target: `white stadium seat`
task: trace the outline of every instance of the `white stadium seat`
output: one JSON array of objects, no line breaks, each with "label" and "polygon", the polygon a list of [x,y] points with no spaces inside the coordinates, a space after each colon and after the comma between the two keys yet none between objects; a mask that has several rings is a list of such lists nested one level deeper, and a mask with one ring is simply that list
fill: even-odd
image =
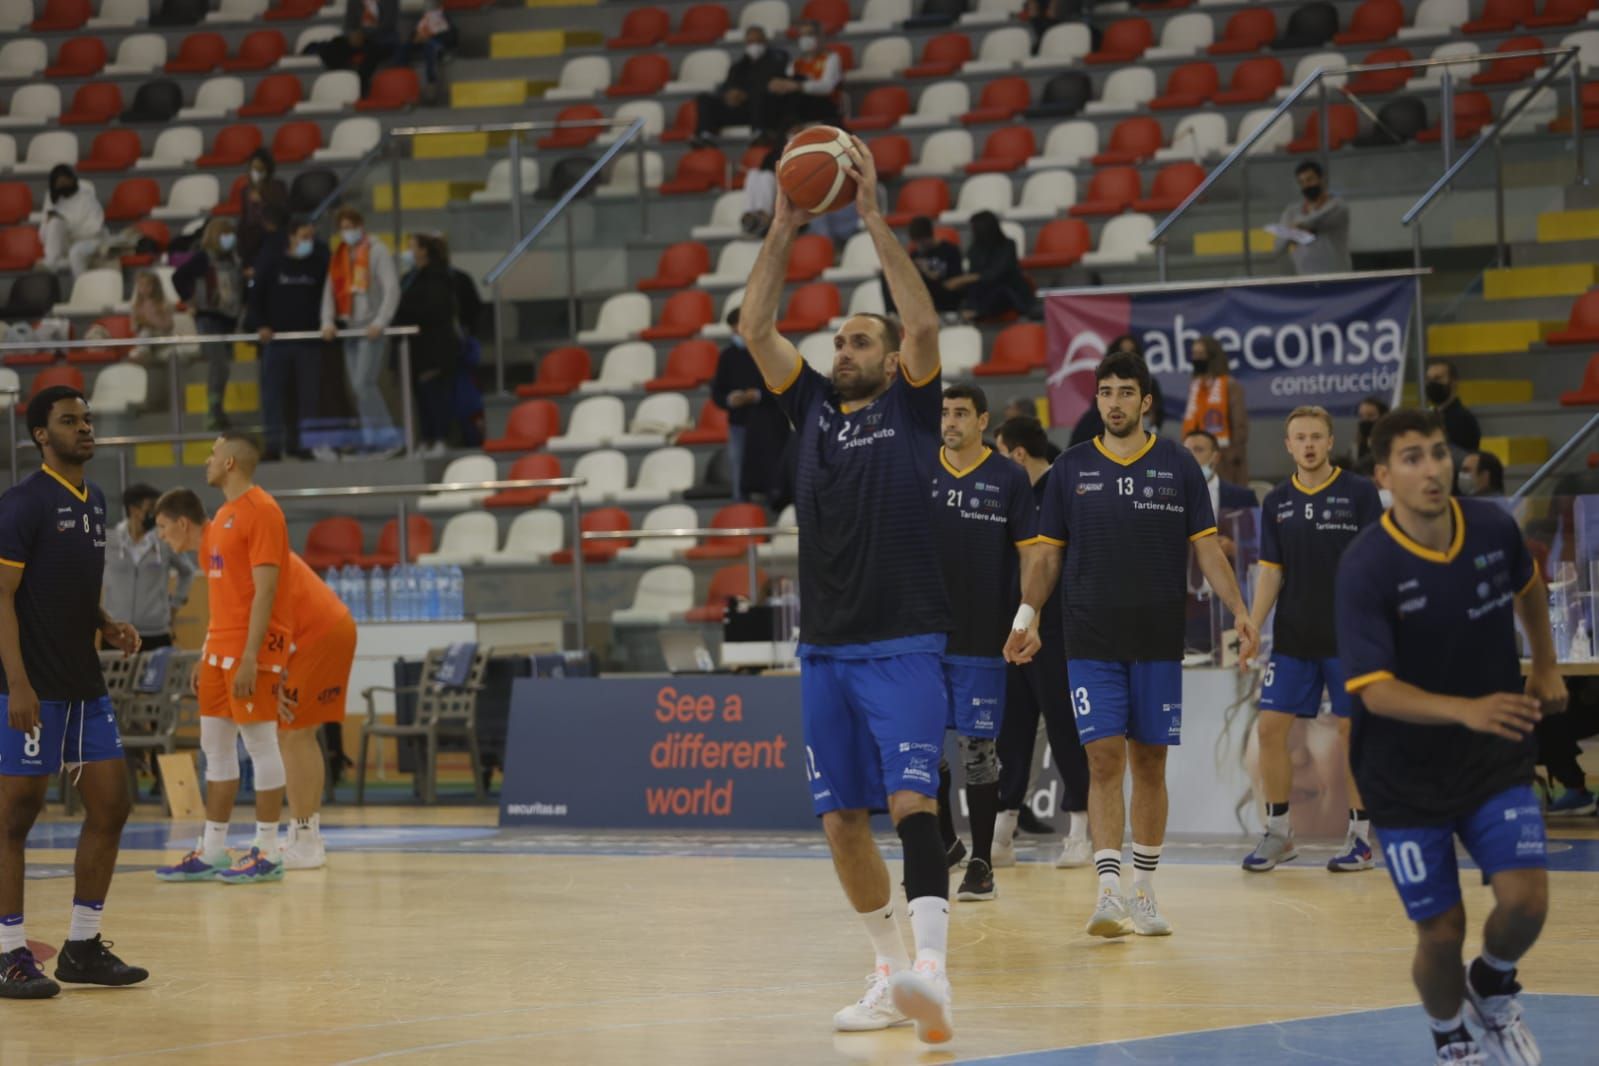
[{"label": "white stadium seat", "polygon": [[713,322],[701,327],[699,336],[706,339],[721,340],[731,337],[733,331],[726,323],[727,316],[733,310],[742,306],[746,289],[741,287],[731,291],[723,300],[720,316]]},{"label": "white stadium seat", "polygon": [[335,24],[311,26],[301,31],[295,42],[292,55],[286,55],[279,59],[277,66],[279,70],[306,69],[321,69],[322,61],[317,55],[304,54],[308,46],[325,42],[343,35],[341,27]]},{"label": "white stadium seat", "polygon": [[135,34],[123,38],[117,48],[114,60],[105,67],[102,73],[107,76],[151,73],[162,68],[166,62],[168,54],[166,40],[158,34]]},{"label": "white stadium seat", "polygon": [[1098,127],[1090,120],[1074,119],[1059,123],[1052,127],[1046,138],[1042,154],[1030,158],[1025,166],[1029,169],[1072,168],[1090,159],[1099,151]]},{"label": "white stadium seat", "polygon": [[634,484],[617,492],[614,497],[618,502],[634,504],[664,502],[694,485],[696,472],[693,453],[685,447],[666,447],[644,455]]},{"label": "white stadium seat", "polygon": [[378,144],[382,135],[382,128],[378,119],[362,116],[342,119],[331,133],[328,145],[314,151],[311,158],[317,162],[350,161],[358,160]]},{"label": "white stadium seat", "polygon": [[740,11],[735,27],[728,31],[724,39],[730,42],[742,42],[746,30],[752,26],[759,26],[765,30],[769,39],[774,38],[786,31],[790,24],[790,12],[787,0],[755,0],[744,5]]},{"label": "white stadium seat", "polygon": [[605,445],[624,432],[624,406],[620,399],[610,396],[587,397],[574,406],[567,420],[566,432],[549,440],[545,446],[552,452],[585,451]]},{"label": "white stadium seat", "polygon": [[[618,561],[633,563],[674,559],[697,542],[692,538],[647,538],[638,540],[634,545],[623,549],[618,554]],[[700,526],[694,507],[686,504],[663,504],[647,513],[640,526],[642,530],[691,529]]]},{"label": "white stadium seat", "polygon": [[743,285],[748,279],[762,246],[761,242],[753,240],[735,240],[724,245],[718,256],[715,269],[711,273],[702,275],[695,282],[696,287],[704,289],[730,287]]},{"label": "white stadium seat", "polygon": [[1118,68],[1106,80],[1099,99],[1088,102],[1084,110],[1086,114],[1113,113],[1140,109],[1156,96],[1157,87],[1155,75],[1150,68],[1138,66]]},{"label": "white stadium seat", "polygon": [[0,0],[0,32],[17,32],[30,24],[35,17],[33,0]]},{"label": "white stadium seat", "polygon": [[[632,198],[639,193],[638,157],[634,151],[623,151],[613,161],[610,172],[605,182],[596,188],[594,195],[598,198]],[[657,189],[663,181],[664,166],[661,154],[651,150],[644,153],[644,188]]]},{"label": "white stadium seat", "polygon": [[353,71],[334,70],[320,73],[313,83],[308,97],[296,103],[292,110],[297,114],[333,114],[350,109],[361,98],[360,77]]},{"label": "white stadium seat", "polygon": [[[1293,124],[1290,116],[1285,114],[1249,151],[1250,155],[1270,154],[1285,149],[1293,137]],[[1257,129],[1271,119],[1274,113],[1273,108],[1259,108],[1246,113],[1240,120],[1232,143],[1224,146],[1224,154],[1232,151]]]},{"label": "white stadium seat", "polygon": [[163,129],[157,136],[149,156],[136,160],[134,170],[151,169],[185,169],[190,167],[205,151],[204,136],[199,128],[191,126],[176,126]]},{"label": "white stadium seat", "polygon": [[1143,58],[1150,60],[1191,56],[1196,55],[1214,42],[1214,24],[1210,15],[1199,13],[1186,13],[1170,17],[1163,26],[1158,44],[1145,51]]},{"label": "white stadium seat", "polygon": [[948,80],[934,83],[923,90],[917,100],[916,110],[912,113],[902,116],[898,124],[900,129],[939,127],[952,123],[956,117],[971,110],[971,96],[969,87],[961,81]]},{"label": "white stadium seat", "polygon": [[947,378],[967,376],[983,359],[982,334],[976,327],[966,325],[952,327],[946,326],[939,331],[938,345],[942,375]]},{"label": "white stadium seat", "polygon": [[909,40],[903,37],[894,36],[874,39],[865,45],[860,60],[855,69],[845,73],[845,81],[865,81],[892,80],[913,63],[914,53]]},{"label": "white stadium seat", "polygon": [[676,72],[676,77],[663,87],[662,93],[695,93],[713,90],[726,79],[731,63],[728,53],[720,48],[709,48],[695,50],[684,57]]},{"label": "white stadium seat", "polygon": [[244,84],[240,78],[230,76],[212,77],[200,85],[193,105],[179,109],[176,118],[183,121],[198,119],[222,119],[241,107],[245,99]]},{"label": "white stadium seat", "polygon": [[871,235],[863,230],[851,236],[845,245],[838,264],[823,271],[821,279],[835,283],[859,281],[876,276],[881,272],[881,266]]},{"label": "white stadium seat", "polygon": [[655,375],[655,349],[649,342],[632,341],[617,345],[606,352],[597,377],[579,383],[579,391],[611,393],[638,390]]},{"label": "white stadium seat", "polygon": [[1599,70],[1599,31],[1587,30],[1569,34],[1560,40],[1559,48],[1578,47],[1579,53],[1576,62],[1580,64],[1583,76],[1591,76],[1595,70]]},{"label": "white stadium seat", "polygon": [[1042,170],[1032,174],[1027,178],[1016,206],[1005,212],[1005,219],[1012,221],[1044,221],[1063,214],[1077,202],[1077,189],[1075,177],[1071,170]]},{"label": "white stadium seat", "polygon": [[1182,160],[1203,161],[1221,154],[1227,142],[1227,125],[1225,115],[1209,111],[1189,113],[1180,119],[1173,132],[1170,144],[1157,150],[1154,158],[1158,162]]},{"label": "white stadium seat", "polygon": [[[1321,52],[1305,56],[1295,63],[1289,83],[1276,89],[1276,99],[1286,99],[1296,87],[1310,77],[1317,68],[1330,69],[1345,67],[1351,62],[1338,52]],[[1349,76],[1342,74],[1324,76],[1331,99],[1336,100],[1341,99],[1340,95],[1331,91],[1347,82]],[[1302,97],[1301,102],[1305,101],[1307,97]]]},{"label": "white stadium seat", "polygon": [[[648,140],[658,138],[665,127],[664,109],[660,103],[654,100],[633,100],[621,105],[611,116],[613,120],[630,122],[640,118],[645,122],[640,135]],[[619,139],[627,127],[615,126],[603,130],[596,139],[596,145],[608,145]]]},{"label": "white stadium seat", "polygon": [[1029,70],[1073,67],[1081,62],[1083,57],[1092,52],[1092,36],[1088,26],[1079,22],[1058,24],[1049,28],[1042,37],[1037,53],[1022,62],[1023,69]]},{"label": "white stadium seat", "polygon": [[102,367],[95,376],[89,400],[92,410],[98,415],[125,414],[138,410],[146,403],[148,395],[148,373],[145,367],[132,362],[119,362]]},{"label": "white stadium seat", "polygon": [[1001,215],[1011,208],[1013,192],[1009,174],[984,173],[969,177],[962,183],[956,205],[940,214],[939,221],[948,224],[963,224],[979,211],[988,210]]},{"label": "white stadium seat", "polygon": [[0,168],[8,168],[14,166],[16,159],[16,141],[10,134],[0,133]]},{"label": "white stadium seat", "polygon": [[803,338],[798,347],[802,359],[814,369],[825,376],[831,377],[835,348],[834,333],[822,331],[809,334]]},{"label": "white stadium seat", "polygon": [[71,131],[54,130],[34,135],[29,141],[24,159],[13,167],[13,173],[19,175],[45,175],[54,167],[61,164],[73,165],[77,163],[79,152],[77,135]]},{"label": "white stadium seat", "polygon": [[151,218],[165,220],[185,220],[207,214],[220,202],[220,187],[217,178],[210,174],[189,174],[177,179],[170,188],[167,203],[151,210]]},{"label": "white stadium seat", "polygon": [[615,438],[612,443],[616,448],[660,447],[678,432],[691,426],[694,420],[687,396],[680,392],[663,392],[650,395],[641,400],[635,409],[626,433]]},{"label": "white stadium seat", "polygon": [[1409,25],[1400,27],[1397,37],[1400,41],[1430,38],[1442,38],[1452,36],[1471,16],[1469,0],[1421,0]]},{"label": "white stadium seat", "polygon": [[908,178],[951,175],[959,172],[974,159],[975,151],[973,137],[967,129],[947,129],[931,133],[923,143],[917,162],[905,168],[904,176]]},{"label": "white stadium seat", "polygon": [[740,236],[742,232],[740,223],[744,210],[745,194],[741,191],[731,191],[720,194],[715,202],[708,222],[693,227],[689,235],[696,240],[723,239]]},{"label": "white stadium seat", "polygon": [[578,488],[558,490],[549,497],[549,504],[559,507],[569,504],[574,494],[586,505],[597,504],[613,497],[627,487],[627,459],[622,452],[612,449],[602,449],[588,452],[577,460],[568,476],[585,480],[586,484]]},{"label": "white stadium seat", "polygon": [[102,314],[124,304],[122,272],[119,268],[87,270],[75,279],[67,302],[55,305],[52,312],[57,315],[87,314]]},{"label": "white stadium seat", "polygon": [[899,25],[911,17],[912,11],[911,0],[866,0],[858,19],[847,22],[844,28],[845,34],[883,33]]},{"label": "white stadium seat", "polygon": [[482,560],[484,564],[494,566],[510,566],[542,563],[564,546],[567,517],[562,513],[547,509],[529,509],[516,516],[507,532],[504,545],[499,551],[485,556]]},{"label": "white stadium seat", "polygon": [[1031,53],[1031,32],[1027,29],[1016,25],[994,30],[985,35],[975,58],[965,63],[962,68],[962,73],[967,75],[1008,71],[1019,66]]},{"label": "white stadium seat", "polygon": [[[438,481],[442,483],[464,483],[493,481],[498,477],[495,460],[487,455],[477,454],[459,457],[449,462]],[[463,511],[478,507],[491,494],[491,490],[460,490],[434,493],[421,496],[416,503],[419,510],[433,512]]]},{"label": "white stadium seat", "polygon": [[209,12],[205,17],[204,22],[213,24],[218,23],[249,23],[257,21],[268,8],[270,0],[220,0],[217,10]]},{"label": "white stadium seat", "polygon": [[[1458,90],[1474,75],[1480,71],[1481,63],[1463,62],[1446,66],[1436,66],[1425,68],[1408,84],[1411,91],[1421,90],[1440,86],[1446,69]],[[1456,41],[1434,48],[1429,58],[1436,59],[1446,59],[1480,55],[1481,51],[1477,44],[1467,41]]]},{"label": "white stadium seat", "polygon": [[611,84],[611,71],[609,61],[603,56],[579,56],[568,60],[563,66],[557,86],[546,91],[543,100],[574,100],[591,98]]},{"label": "white stadium seat", "polygon": [[965,26],[1000,25],[1013,20],[1018,9],[1015,0],[978,0],[975,9],[963,13],[958,20],[959,24]]},{"label": "white stadium seat", "polygon": [[[490,167],[484,188],[473,192],[469,195],[469,201],[478,204],[507,204],[512,200],[511,179],[511,159],[500,159]],[[539,183],[539,169],[536,159],[522,158],[520,164],[521,195],[525,199],[531,198]]]},{"label": "white stadium seat", "polygon": [[631,339],[635,334],[649,326],[651,318],[650,299],[646,294],[636,293],[618,293],[607,298],[601,306],[594,329],[578,331],[576,340],[580,344],[619,342]]},{"label": "white stadium seat", "polygon": [[85,25],[87,29],[117,28],[128,28],[148,23],[151,14],[149,0],[101,0],[97,15],[89,19]]},{"label": "white stadium seat", "polygon": [[613,611],[611,617],[612,624],[618,626],[664,626],[694,606],[694,577],[691,568],[680,564],[669,564],[650,568],[640,576],[630,606]]},{"label": "white stadium seat", "polygon": [[61,92],[54,84],[29,84],[20,87],[13,93],[9,101],[7,114],[0,116],[0,126],[9,127],[51,126],[61,113]]},{"label": "white stadium seat", "polygon": [[1155,254],[1148,240],[1154,229],[1154,220],[1146,214],[1128,213],[1110,219],[1101,230],[1098,248],[1083,255],[1082,263],[1087,266],[1130,265]]},{"label": "white stadium seat", "polygon": [[829,324],[835,331],[849,318],[859,314],[886,314],[886,307],[883,296],[881,280],[873,279],[857,284],[853,290],[844,314],[833,319]]},{"label": "white stadium seat", "polygon": [[49,64],[49,51],[43,41],[30,37],[23,37],[0,44],[0,79],[28,79],[40,74]]},{"label": "white stadium seat", "polygon": [[[1546,88],[1541,90],[1527,108],[1506,126],[1505,133],[1530,134],[1540,132],[1559,115],[1560,102],[1554,89]],[[1507,114],[1534,91],[1531,86],[1511,91],[1500,113]]]},{"label": "white stadium seat", "polygon": [[[758,559],[767,560],[793,560],[798,558],[798,534],[779,534],[773,536],[769,542],[757,545],[756,551]],[[780,528],[797,528],[797,513],[794,504],[789,504],[782,510],[773,526]]]},{"label": "white stadium seat", "polygon": [[498,532],[497,519],[493,514],[482,511],[469,511],[452,516],[446,524],[437,551],[419,555],[418,563],[422,565],[475,565],[496,552],[498,545]]}]

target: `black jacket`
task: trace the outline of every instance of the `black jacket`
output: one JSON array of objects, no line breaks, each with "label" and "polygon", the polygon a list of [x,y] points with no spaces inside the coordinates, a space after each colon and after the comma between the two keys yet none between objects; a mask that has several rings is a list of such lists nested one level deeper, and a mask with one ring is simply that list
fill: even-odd
[{"label": "black jacket", "polygon": [[252,318],[257,327],[269,328],[277,333],[320,330],[323,289],[328,275],[330,253],[327,245],[318,239],[307,257],[297,258],[288,255],[286,250],[267,253],[259,262],[251,291]]},{"label": "black jacket", "polygon": [[725,92],[730,89],[739,89],[750,95],[764,92],[769,81],[773,79],[786,76],[789,60],[787,52],[768,45],[766,51],[759,60],[752,60],[743,54],[732,64],[724,81],[717,92]]},{"label": "black jacket", "polygon": [[442,372],[453,373],[459,362],[461,343],[458,331],[455,281],[449,267],[441,264],[430,264],[412,272],[403,280],[398,309],[393,321],[395,325],[415,325],[422,331],[410,343],[412,374],[415,379],[431,378]]},{"label": "black jacket", "polygon": [[[398,32],[399,10],[399,0],[378,0],[378,23],[370,30],[376,35],[394,35]],[[342,27],[347,32],[364,28],[362,23],[364,10],[363,0],[347,0]]]}]

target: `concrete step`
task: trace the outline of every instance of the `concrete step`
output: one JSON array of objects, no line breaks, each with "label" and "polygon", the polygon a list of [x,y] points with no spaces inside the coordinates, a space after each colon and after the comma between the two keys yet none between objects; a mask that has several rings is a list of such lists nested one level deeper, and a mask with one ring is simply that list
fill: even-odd
[{"label": "concrete step", "polygon": [[1544,335],[1565,325],[1563,320],[1518,319],[1462,323],[1448,323],[1428,326],[1427,346],[1429,355],[1441,357],[1462,355],[1498,353],[1522,349],[1542,339]]}]

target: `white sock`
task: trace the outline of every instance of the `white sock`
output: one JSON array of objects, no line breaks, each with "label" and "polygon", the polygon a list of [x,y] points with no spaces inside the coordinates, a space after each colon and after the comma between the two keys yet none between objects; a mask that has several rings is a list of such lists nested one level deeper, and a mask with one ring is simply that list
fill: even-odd
[{"label": "white sock", "polygon": [[1142,845],[1134,842],[1132,849],[1134,868],[1133,882],[1135,890],[1141,887],[1146,888],[1152,887],[1152,879],[1163,848],[1159,845]]},{"label": "white sock", "polygon": [[1369,846],[1371,835],[1369,818],[1356,818],[1356,809],[1351,809],[1350,827],[1354,835]]},{"label": "white sock", "polygon": [[900,930],[895,919],[892,901],[881,910],[860,913],[860,917],[872,942],[876,958],[876,966],[880,969],[886,967],[890,974],[910,968],[910,960],[905,948]]},{"label": "white sock", "polygon": [[1494,956],[1482,949],[1478,957],[1488,967],[1501,973],[1509,973],[1515,971],[1517,967],[1517,963],[1513,961],[1505,961]]},{"label": "white sock", "polygon": [[1428,1021],[1433,1032],[1442,1035],[1452,1034],[1464,1029],[1463,1009],[1449,1019],[1439,1019],[1429,1016]]},{"label": "white sock", "polygon": [[1290,814],[1284,813],[1280,815],[1268,814],[1266,818],[1266,826],[1268,833],[1276,837],[1285,838],[1290,837],[1291,831]]},{"label": "white sock", "polygon": [[314,835],[319,835],[320,831],[320,814],[313,814],[306,818],[294,820],[294,825],[297,831]]},{"label": "white sock", "polygon": [[1099,877],[1099,890],[1101,894],[1119,894],[1121,889],[1121,853],[1119,849],[1102,849],[1094,853],[1094,861]]},{"label": "white sock", "polygon": [[67,939],[73,941],[92,939],[100,934],[104,902],[85,902],[75,898],[72,905],[69,931]]},{"label": "white sock", "polygon": [[931,962],[939,971],[946,967],[949,906],[946,898],[924,896],[910,901],[908,908],[916,950],[916,963]]},{"label": "white sock", "polygon": [[0,953],[7,953],[26,946],[27,940],[24,928],[23,914],[0,916]]},{"label": "white sock", "polygon": [[1074,811],[1068,813],[1069,821],[1068,837],[1072,839],[1082,839],[1086,837],[1088,829],[1088,816],[1086,811]]},{"label": "white sock", "polygon": [[200,844],[200,850],[202,857],[211,857],[227,851],[227,836],[229,826],[227,822],[215,822],[206,820]]},{"label": "white sock", "polygon": [[272,857],[278,853],[280,847],[278,838],[279,827],[277,822],[266,823],[258,821],[256,825],[256,834],[253,844],[260,851],[263,856]]}]

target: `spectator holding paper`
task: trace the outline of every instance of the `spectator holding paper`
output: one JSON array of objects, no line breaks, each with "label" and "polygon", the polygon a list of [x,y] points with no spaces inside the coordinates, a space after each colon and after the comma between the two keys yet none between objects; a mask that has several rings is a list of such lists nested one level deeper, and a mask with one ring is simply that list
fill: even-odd
[{"label": "spectator holding paper", "polygon": [[1296,168],[1295,175],[1304,202],[1288,205],[1277,224],[1267,226],[1266,230],[1276,239],[1275,254],[1289,253],[1296,274],[1315,275],[1350,272],[1352,268],[1349,246],[1349,211],[1345,201],[1328,193],[1323,170],[1317,162],[1305,161]]}]

